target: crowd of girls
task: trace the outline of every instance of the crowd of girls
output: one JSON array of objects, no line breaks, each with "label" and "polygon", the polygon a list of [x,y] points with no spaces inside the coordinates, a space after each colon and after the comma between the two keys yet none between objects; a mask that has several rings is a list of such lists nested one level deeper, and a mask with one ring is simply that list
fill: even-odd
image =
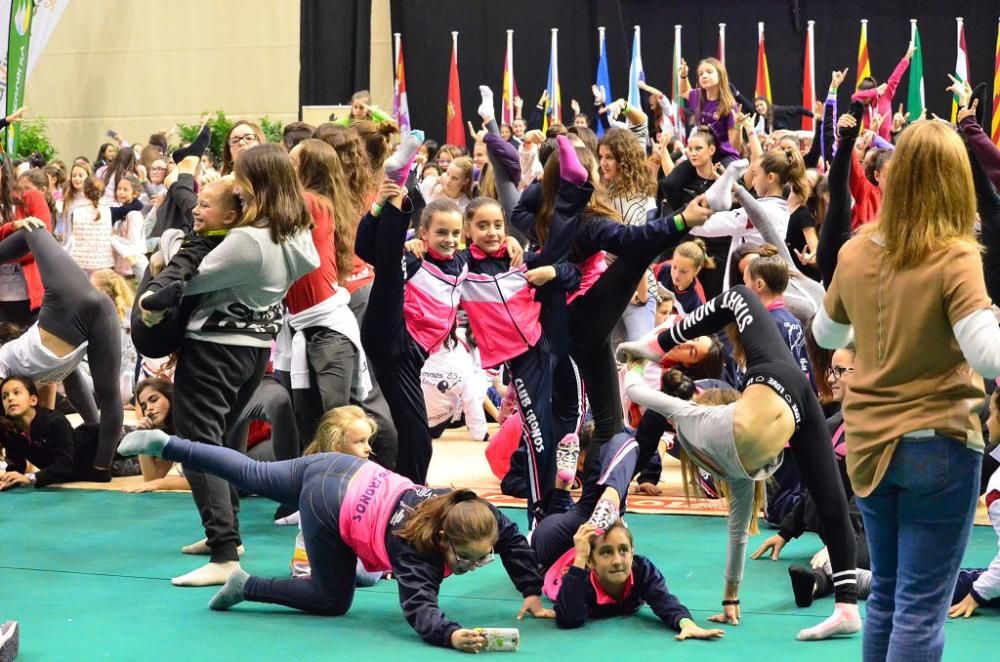
[{"label": "crowd of girls", "polygon": [[[15,174],[5,159],[0,175],[0,315],[24,333],[6,330],[0,353],[0,438],[7,464],[0,489],[81,479],[108,480],[115,453],[139,456],[143,482],[129,491],[190,488],[205,536],[181,549],[209,562],[173,580],[179,586],[221,585],[213,610],[256,600],[335,617],[349,611],[356,588],[392,575],[404,616],[425,642],[472,652],[484,650],[485,636],[447,617],[437,605],[440,582],[501,559],[527,613],[573,629],[590,619],[633,614],[644,601],[680,639],[723,636],[697,624],[621,521],[632,481],[655,495],[661,436],[671,431],[688,492],[726,500],[729,511],[721,609],[707,620],[735,627],[754,610],[742,611],[748,542],[762,516],[779,529],[750,556],[777,558],[786,541],[810,529],[824,544],[810,568],[790,567],[791,592],[800,607],[832,593],[833,614],[798,633],[800,641],[851,635],[863,629],[857,599],[866,598],[864,659],[940,658],[946,615],[968,615],[1000,596],[998,568],[960,570],[981,488],[999,528],[996,462],[984,459],[997,418],[982,379],[1000,376],[1000,332],[990,306],[1000,293],[1000,152],[983,132],[970,85],[956,79],[948,89],[960,99],[959,122],[886,120],[911,50],[884,84],[867,78],[838,117],[838,93],[847,71],[834,71],[826,101],[807,109],[744,99],[714,57],[677,71],[687,103],[679,110],[648,84],[649,109],[595,94],[593,114],[575,105],[572,126],[543,122],[544,96],[531,118],[498,125],[491,90],[483,85],[472,152],[399,130],[362,90],[353,97],[351,116],[316,127],[298,121],[286,127],[282,146],[267,143],[258,125],[240,120],[226,134],[219,173],[201,164],[210,131],[169,156],[156,135],[142,150],[119,139],[101,148],[98,159]],[[436,437],[461,414],[510,489],[528,497],[525,531],[472,491],[426,487]],[[277,521],[301,526],[290,577],[264,578],[242,570],[238,488],[278,501]],[[74,432],[55,406],[59,383],[87,424]],[[138,427],[120,443],[123,403],[136,403]],[[816,115],[812,135],[789,132],[798,115]],[[461,348],[461,375],[439,379],[450,359]],[[492,441],[486,418],[508,419]],[[254,447],[264,421],[270,452]],[[570,489],[578,477],[584,489],[575,503]]]}]

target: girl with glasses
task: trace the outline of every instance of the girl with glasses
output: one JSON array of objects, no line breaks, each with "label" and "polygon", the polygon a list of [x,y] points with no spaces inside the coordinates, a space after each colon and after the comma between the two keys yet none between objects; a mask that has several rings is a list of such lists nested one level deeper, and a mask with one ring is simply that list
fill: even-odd
[{"label": "girl with glasses", "polygon": [[391,571],[397,582],[403,615],[426,643],[479,653],[487,643],[484,636],[448,618],[437,605],[441,581],[448,575],[461,575],[487,564],[495,553],[500,556],[511,580],[524,598],[518,617],[528,613],[535,617],[552,618],[555,612],[540,605],[542,582],[532,550],[514,524],[496,508],[467,490],[435,490],[418,485],[365,459],[336,452],[320,453],[282,462],[259,463],[234,450],[186,440],[158,430],[131,432],[118,450],[125,455],[143,454],[181,462],[187,467],[210,473],[239,487],[299,509],[304,542],[311,564],[311,578],[265,579],[236,570],[208,605],[213,609],[226,610],[244,600],[277,604],[320,615],[342,616],[351,608],[355,589],[357,562],[359,558],[367,571]]}]

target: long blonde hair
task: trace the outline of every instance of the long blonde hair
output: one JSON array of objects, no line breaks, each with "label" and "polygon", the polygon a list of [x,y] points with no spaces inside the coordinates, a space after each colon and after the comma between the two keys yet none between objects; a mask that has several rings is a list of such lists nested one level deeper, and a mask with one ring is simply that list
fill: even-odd
[{"label": "long blonde hair", "polygon": [[91,281],[97,289],[108,296],[113,302],[120,321],[126,320],[130,314],[134,299],[134,293],[128,282],[120,275],[110,269],[95,270],[91,276]]},{"label": "long blonde hair", "polygon": [[[692,402],[705,406],[723,406],[738,401],[741,393],[731,389],[720,389],[716,388],[706,390],[694,396]],[[682,450],[679,454],[682,473],[682,481],[686,498],[690,499],[691,493],[699,490],[697,478],[698,474],[696,467],[688,454]],[[753,513],[748,529],[750,536],[759,533],[758,517],[766,504],[765,480],[754,481],[754,490]],[[717,478],[716,482],[723,497],[729,506],[731,493],[728,481]]]},{"label": "long blonde hair", "polygon": [[970,164],[964,144],[952,128],[935,121],[926,120],[912,123],[902,135],[897,146],[883,185],[882,205],[878,221],[863,228],[866,237],[876,234],[884,248],[889,266],[895,270],[902,270],[922,260],[931,252],[959,243],[977,245],[973,230],[976,213],[976,198]]},{"label": "long blonde hair", "polygon": [[358,421],[363,421],[371,428],[371,438],[377,433],[378,429],[377,423],[360,407],[353,405],[345,405],[328,410],[321,418],[312,441],[303,452],[303,456],[327,452],[343,452],[343,443],[346,431],[352,424]]}]

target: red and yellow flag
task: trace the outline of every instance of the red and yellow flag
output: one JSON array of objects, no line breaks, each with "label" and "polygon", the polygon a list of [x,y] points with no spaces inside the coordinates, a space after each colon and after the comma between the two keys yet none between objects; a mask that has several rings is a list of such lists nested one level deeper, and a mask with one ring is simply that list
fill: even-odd
[{"label": "red and yellow flag", "polygon": [[457,42],[458,32],[452,32],[453,44],[453,50],[451,58],[448,93],[446,139],[448,144],[452,144],[464,148],[466,147],[465,128],[463,124],[459,78],[457,63]]},{"label": "red and yellow flag", "polygon": [[[765,97],[770,104],[772,100],[768,66],[765,49],[764,30],[764,23],[759,21],[758,26],[759,36],[757,70],[755,92],[755,97]],[[746,113],[750,109],[744,109]]]},{"label": "red and yellow flag", "polygon": [[856,72],[856,91],[863,80],[871,77],[871,70],[868,50],[867,29],[868,19],[861,19],[861,30],[858,54],[858,62]]}]

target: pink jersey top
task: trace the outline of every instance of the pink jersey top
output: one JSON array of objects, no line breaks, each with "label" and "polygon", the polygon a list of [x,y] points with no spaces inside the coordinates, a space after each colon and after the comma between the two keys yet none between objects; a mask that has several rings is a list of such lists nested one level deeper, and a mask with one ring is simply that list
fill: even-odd
[{"label": "pink jersey top", "polygon": [[583,295],[592,287],[607,268],[606,255],[604,251],[598,251],[582,262],[578,264],[582,275],[580,286],[575,292],[570,293],[567,297],[567,303],[571,303],[577,298]]},{"label": "pink jersey top", "polygon": [[385,544],[385,540],[388,523],[403,493],[416,487],[411,481],[372,462],[366,462],[351,479],[340,510],[339,525],[341,538],[356,554],[368,571],[391,571],[392,567]]}]

